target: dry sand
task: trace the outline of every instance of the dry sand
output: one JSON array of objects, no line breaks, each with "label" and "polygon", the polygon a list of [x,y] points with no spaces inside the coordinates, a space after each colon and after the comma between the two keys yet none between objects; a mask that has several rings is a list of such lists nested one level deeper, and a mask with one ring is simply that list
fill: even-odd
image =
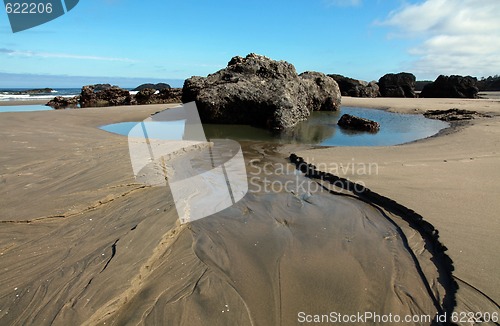
[{"label": "dry sand", "polygon": [[[242,143],[253,190],[236,205],[213,216],[180,226],[168,188],[147,187],[134,181],[126,138],[99,130],[97,126],[120,121],[141,121],[164,106],[145,106],[0,114],[0,271],[0,325],[126,324],[211,325],[296,325],[299,311],[311,314],[374,312],[381,314],[413,315],[426,314],[433,316],[451,296],[442,263],[428,243],[399,216],[350,196],[332,195],[295,172],[286,159],[287,153],[298,149],[254,143]],[[498,244],[497,197],[499,118],[478,121],[452,134],[397,147],[373,148],[334,148],[299,151],[301,155],[317,162],[376,162],[379,166],[379,175],[351,177],[365,182],[367,186],[416,210],[438,228],[456,263],[458,276],[498,300]],[[496,307],[473,289],[464,287],[468,291],[459,298],[460,309],[490,311]],[[258,191],[265,179],[275,183],[296,182],[312,187],[310,191]],[[262,168],[277,170],[287,166],[286,174],[266,174]],[[375,101],[383,107],[407,101]]]}]

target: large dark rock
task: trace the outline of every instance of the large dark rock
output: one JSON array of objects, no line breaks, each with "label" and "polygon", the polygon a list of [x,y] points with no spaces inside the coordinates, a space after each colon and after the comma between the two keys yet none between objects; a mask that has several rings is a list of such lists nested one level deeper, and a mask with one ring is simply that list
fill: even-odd
[{"label": "large dark rock", "polygon": [[161,90],[165,89],[169,89],[172,87],[168,84],[164,83],[151,84],[153,83],[147,83],[139,86],[132,90],[135,91],[141,91],[147,89]]},{"label": "large dark rock", "polygon": [[78,105],[80,96],[68,97],[57,96],[46,104],[46,106],[49,106],[55,109],[76,108]]},{"label": "large dark rock", "polygon": [[338,83],[342,96],[361,97],[368,97],[372,98],[380,96],[379,85],[374,81],[369,83],[365,81],[353,79],[351,78],[336,74],[329,74],[328,76],[334,79]]},{"label": "large dark rock", "polygon": [[425,86],[420,94],[420,97],[435,98],[477,98],[478,94],[477,79],[470,76],[465,77],[456,75],[448,76],[440,75],[434,82]]},{"label": "large dark rock", "polygon": [[186,80],[183,87],[182,102],[196,101],[202,121],[212,123],[222,123],[249,124],[278,130],[294,126],[300,121],[307,119],[313,110],[336,110],[340,105],[340,91],[336,82],[330,79],[323,74],[308,72],[299,77],[293,65],[283,61],[275,61],[263,56],[255,54],[249,54],[245,58],[237,57],[232,58],[227,67],[206,77],[192,77]]},{"label": "large dark rock", "polygon": [[422,91],[425,86],[433,82],[428,80],[424,80],[422,81],[416,81],[415,90],[415,91],[420,92]]},{"label": "large dark rock", "polygon": [[397,74],[387,74],[380,78],[378,85],[379,85],[380,91],[382,97],[406,97],[411,98],[415,97],[415,89],[416,79],[414,75],[410,73],[406,73],[402,72]]},{"label": "large dark rock", "polygon": [[496,75],[494,76],[490,76],[486,78],[482,78],[479,82],[478,80],[477,87],[478,87],[480,91],[500,91],[500,76]]},{"label": "large dark rock", "polygon": [[113,86],[96,92],[93,84],[88,86],[83,86],[80,97],[80,105],[82,108],[89,107],[120,106],[123,105],[130,105],[132,101],[129,91],[120,88],[116,86]]},{"label": "large dark rock", "polygon": [[347,114],[344,114],[337,123],[340,127],[349,129],[362,131],[375,132],[379,131],[380,127],[379,123],[374,121],[359,117]]},{"label": "large dark rock", "polygon": [[178,88],[165,88],[159,91],[151,88],[147,88],[138,92],[135,96],[136,105],[137,104],[141,105],[146,104],[155,104],[176,103],[180,103],[182,95],[182,89]]}]

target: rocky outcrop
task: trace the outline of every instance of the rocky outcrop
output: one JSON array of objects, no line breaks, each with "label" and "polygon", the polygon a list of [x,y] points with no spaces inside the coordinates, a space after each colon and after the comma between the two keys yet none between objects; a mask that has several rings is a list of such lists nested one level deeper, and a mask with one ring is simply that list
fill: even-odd
[{"label": "rocky outcrop", "polygon": [[433,98],[477,98],[478,94],[477,79],[470,76],[465,77],[456,75],[448,76],[440,75],[434,82],[425,86],[420,94],[420,97]]},{"label": "rocky outcrop", "polygon": [[140,90],[135,96],[135,100],[137,104],[141,105],[146,104],[153,104],[153,101],[157,90],[152,88],[147,88]]},{"label": "rocky outcrop", "polygon": [[33,89],[25,91],[26,94],[48,94],[53,92],[55,91],[51,88],[45,88],[41,89]]},{"label": "rocky outcrop", "polygon": [[12,91],[12,94],[17,95],[32,95],[45,94],[49,94],[53,92],[54,90],[51,88],[43,88],[39,89],[34,89],[19,91]]},{"label": "rocky outcrop", "polygon": [[192,77],[186,80],[183,87],[182,102],[196,101],[202,121],[212,123],[222,123],[249,124],[276,130],[292,127],[300,121],[306,120],[312,110],[336,110],[340,105],[340,91],[336,82],[323,74],[308,72],[299,77],[293,65],[284,61],[275,61],[263,56],[255,54],[249,54],[245,58],[237,56],[231,59],[226,68],[205,77]]},{"label": "rocky outcrop", "polygon": [[387,74],[380,78],[378,84],[380,91],[382,97],[400,97],[415,98],[415,89],[416,79],[414,75],[410,73],[406,73],[402,72],[397,74]]},{"label": "rocky outcrop", "polygon": [[153,83],[147,83],[139,86],[132,90],[135,91],[141,91],[147,89],[161,90],[165,89],[169,89],[172,87],[168,84],[164,83],[151,84]]},{"label": "rocky outcrop", "polygon": [[490,76],[486,78],[482,78],[479,82],[478,80],[477,86],[480,91],[500,91],[500,78],[499,74],[494,76]]},{"label": "rocky outcrop", "polygon": [[299,76],[302,80],[303,85],[306,87],[307,101],[306,105],[314,111],[333,111],[339,108],[341,103],[341,95],[339,87],[337,83],[329,77],[322,73],[309,71],[301,74]]},{"label": "rocky outcrop", "polygon": [[72,98],[62,97],[57,97],[45,104],[57,109],[68,108],[77,108],[79,103],[81,108],[92,107],[119,106],[124,105],[149,104],[181,103],[182,89],[178,88],[165,88],[159,91],[147,88],[140,91],[133,98],[129,91],[120,88],[116,86],[105,88],[98,91],[95,89],[95,85],[89,85],[83,87],[80,95]]},{"label": "rocky outcrop", "polygon": [[114,87],[118,87],[107,83],[103,84],[97,84],[91,85],[94,87],[94,91],[100,91],[108,89]]},{"label": "rocky outcrop", "polygon": [[477,117],[490,117],[490,116],[478,113],[477,111],[473,111],[461,109],[453,108],[454,109],[442,110],[430,110],[424,113],[424,117],[434,119],[451,122],[449,121],[454,121],[471,120]]},{"label": "rocky outcrop", "polygon": [[424,80],[422,81],[416,81],[415,90],[417,92],[421,92],[425,86],[431,83],[432,83],[432,81]]},{"label": "rocky outcrop", "polygon": [[379,123],[374,121],[347,114],[343,114],[337,124],[343,128],[361,131],[375,132],[379,131],[380,127]]},{"label": "rocky outcrop", "polygon": [[96,91],[94,85],[87,86],[83,86],[80,97],[80,105],[82,108],[89,107],[119,106],[124,105],[130,105],[132,102],[132,98],[129,91],[120,88],[116,86],[113,86],[100,91]]},{"label": "rocky outcrop", "polygon": [[351,78],[336,74],[329,74],[328,76],[332,78],[336,81],[339,86],[342,96],[361,97],[368,97],[372,98],[380,96],[380,92],[379,87],[376,81],[373,81],[369,83],[365,81],[353,79]]},{"label": "rocky outcrop", "polygon": [[180,103],[182,95],[182,88],[165,88],[158,91],[158,90],[150,88],[146,88],[138,92],[135,96],[136,105],[137,104],[141,105],[146,104],[155,104],[176,103]]},{"label": "rocky outcrop", "polygon": [[182,95],[183,89],[181,88],[166,88],[159,91],[158,96],[162,101],[162,103],[181,103],[182,101]]},{"label": "rocky outcrop", "polygon": [[94,89],[93,85],[89,85],[87,86],[83,86],[81,91],[80,98],[80,103],[82,108],[87,107],[92,107],[93,105],[97,105],[97,96],[94,90]]},{"label": "rocky outcrop", "polygon": [[49,106],[55,109],[76,108],[78,105],[80,96],[68,97],[57,96],[46,104],[46,106]]}]

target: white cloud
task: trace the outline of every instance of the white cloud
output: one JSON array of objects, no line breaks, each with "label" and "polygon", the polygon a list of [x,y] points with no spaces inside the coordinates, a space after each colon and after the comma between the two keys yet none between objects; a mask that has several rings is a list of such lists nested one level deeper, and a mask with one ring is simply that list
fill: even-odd
[{"label": "white cloud", "polygon": [[398,28],[395,34],[400,37],[421,38],[421,43],[407,52],[417,58],[406,69],[411,70],[418,75],[428,77],[434,77],[439,74],[452,74],[471,75],[481,77],[500,73],[500,6],[500,0],[426,0],[417,4],[407,4],[398,10],[391,12],[386,20],[380,24]]},{"label": "white cloud", "polygon": [[125,58],[107,57],[97,56],[75,55],[76,54],[58,53],[40,52],[16,50],[10,49],[0,48],[0,54],[5,54],[9,56],[35,57],[50,58],[72,59],[81,60],[107,61],[130,62],[128,63],[137,62],[131,59]]}]

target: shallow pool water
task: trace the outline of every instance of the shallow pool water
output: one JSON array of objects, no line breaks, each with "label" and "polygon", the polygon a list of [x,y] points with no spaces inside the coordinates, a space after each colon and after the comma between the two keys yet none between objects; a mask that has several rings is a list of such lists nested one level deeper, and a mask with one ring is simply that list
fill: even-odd
[{"label": "shallow pool water", "polygon": [[[314,112],[307,121],[303,121],[293,128],[280,133],[274,133],[267,130],[246,125],[203,124],[203,126],[207,139],[232,139],[238,141],[260,141],[282,143],[295,143],[325,146],[387,146],[401,144],[433,136],[450,124],[437,120],[428,119],[421,115],[399,114],[381,110],[347,107],[343,107],[340,111],[332,112]],[[361,132],[343,129],[337,126],[337,122],[340,118],[345,113],[380,122],[380,129],[377,133]],[[104,126],[100,129],[127,136],[137,122],[124,122]],[[172,139],[179,139],[179,134],[183,131],[177,125]],[[171,125],[168,129],[174,130]]]},{"label": "shallow pool water", "polygon": [[38,111],[42,111],[53,110],[51,107],[43,105],[19,105],[15,106],[0,106],[0,113],[5,112],[25,112]]}]

